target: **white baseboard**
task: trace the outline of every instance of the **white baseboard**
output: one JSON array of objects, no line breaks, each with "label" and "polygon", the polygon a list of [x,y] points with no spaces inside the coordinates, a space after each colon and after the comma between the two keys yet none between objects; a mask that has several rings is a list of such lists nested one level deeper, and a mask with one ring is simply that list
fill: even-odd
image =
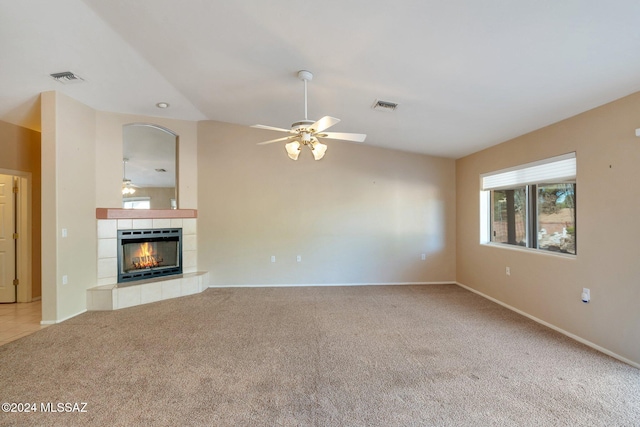
[{"label": "white baseboard", "polygon": [[340,283],[318,284],[251,284],[241,285],[237,284],[223,285],[210,284],[208,288],[247,288],[270,287],[342,287],[365,286],[393,286],[416,285],[431,285],[456,284],[455,280],[450,281],[434,282],[400,282],[378,283]]},{"label": "white baseboard", "polygon": [[459,286],[481,296],[506,308],[560,333],[583,344],[632,366],[640,369],[640,364],[630,360],[611,351],[576,335],[540,319],[514,307],[465,285],[458,282],[454,282]]},{"label": "white baseboard", "polygon": [[84,313],[88,311],[85,309],[77,313],[58,320],[49,320],[47,321],[43,320],[39,323],[42,325],[51,325],[64,322],[65,321]]}]

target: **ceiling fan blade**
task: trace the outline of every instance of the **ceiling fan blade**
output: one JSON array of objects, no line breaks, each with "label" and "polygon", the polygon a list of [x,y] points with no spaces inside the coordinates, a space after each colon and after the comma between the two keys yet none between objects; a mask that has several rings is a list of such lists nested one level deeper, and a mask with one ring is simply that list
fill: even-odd
[{"label": "ceiling fan blade", "polygon": [[269,126],[263,125],[258,125],[260,124],[256,125],[253,125],[250,127],[255,128],[269,130],[285,132],[289,133],[293,132],[289,129],[287,129]]},{"label": "ceiling fan blade", "polygon": [[314,130],[314,132],[321,132],[326,129],[340,122],[340,119],[328,116],[325,116],[320,119],[311,125],[309,128]]},{"label": "ceiling fan blade", "polygon": [[332,139],[336,139],[340,140],[358,142],[364,142],[366,138],[366,134],[347,133],[333,132],[324,132],[315,136],[322,137]]},{"label": "ceiling fan blade", "polygon": [[259,145],[264,145],[273,143],[281,141],[289,140],[295,138],[295,136],[291,136],[287,137],[279,138],[262,142],[256,144]]}]

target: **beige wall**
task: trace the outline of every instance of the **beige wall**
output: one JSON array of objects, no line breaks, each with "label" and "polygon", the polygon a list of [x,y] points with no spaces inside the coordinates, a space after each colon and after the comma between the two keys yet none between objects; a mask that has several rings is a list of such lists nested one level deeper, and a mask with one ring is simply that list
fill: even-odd
[{"label": "beige wall", "polygon": [[32,288],[31,295],[33,299],[41,296],[41,240],[40,236],[41,224],[41,190],[40,167],[41,162],[40,157],[41,133],[35,131],[0,121],[0,169],[21,172],[30,174],[31,191],[32,239]]},{"label": "beige wall", "polygon": [[[315,162],[308,150],[302,152],[298,161],[289,160],[281,143],[257,147],[256,142],[274,137],[273,133],[225,123],[209,121],[199,123],[198,142],[198,210],[199,269],[211,271],[213,285],[402,283],[450,282],[455,279],[455,166],[453,160],[438,158],[335,141],[331,141],[325,159]],[[272,255],[276,255],[276,263],[269,262]],[[421,260],[421,253],[428,255],[426,261]],[[302,262],[296,262],[296,255],[302,256]]]},{"label": "beige wall", "polygon": [[96,169],[97,182],[96,193],[97,207],[117,208],[122,206],[121,186],[122,182],[123,134],[123,126],[132,123],[145,123],[158,125],[167,129],[178,135],[178,208],[198,209],[197,192],[197,170],[194,166],[197,162],[197,122],[162,118],[106,112],[97,112],[96,153],[97,160]]},{"label": "beige wall", "polygon": [[[42,169],[43,191],[42,205],[43,291],[43,322],[58,321],[77,315],[86,309],[86,289],[96,282],[96,249],[97,245],[95,212],[96,202],[95,192],[96,184],[96,157],[95,153],[96,117],[94,110],[60,93],[48,92],[42,94]],[[63,284],[63,275],[68,276],[68,284]],[[62,229],[67,229],[67,237],[62,237]]]},{"label": "beige wall", "polygon": [[[457,187],[457,278],[458,282],[636,363],[640,363],[640,263],[638,259],[640,204],[640,139],[635,136],[635,129],[640,127],[640,92],[526,135],[460,159],[456,163]],[[577,256],[573,258],[480,245],[479,198],[479,178],[480,174],[561,154],[576,151],[577,164]],[[589,304],[582,303],[580,299],[582,287],[590,288],[592,300]],[[505,266],[510,266],[512,276],[505,276]]]}]

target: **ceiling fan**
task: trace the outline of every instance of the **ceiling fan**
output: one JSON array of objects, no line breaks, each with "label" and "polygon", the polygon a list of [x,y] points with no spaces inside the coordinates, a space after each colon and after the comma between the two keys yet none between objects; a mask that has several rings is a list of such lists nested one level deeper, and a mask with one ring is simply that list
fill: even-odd
[{"label": "ceiling fan", "polygon": [[290,158],[296,161],[300,153],[302,145],[310,148],[315,160],[319,160],[323,158],[327,149],[326,145],[321,143],[319,138],[335,139],[347,141],[362,142],[366,139],[366,134],[345,133],[324,131],[341,120],[327,115],[316,121],[309,120],[307,116],[307,82],[313,79],[313,75],[310,71],[302,70],[298,72],[298,78],[304,81],[304,119],[292,124],[291,129],[287,129],[262,125],[255,125],[251,127],[262,129],[271,130],[290,133],[290,136],[279,138],[258,143],[258,145],[263,145],[283,141],[289,141],[285,144],[285,148]]}]

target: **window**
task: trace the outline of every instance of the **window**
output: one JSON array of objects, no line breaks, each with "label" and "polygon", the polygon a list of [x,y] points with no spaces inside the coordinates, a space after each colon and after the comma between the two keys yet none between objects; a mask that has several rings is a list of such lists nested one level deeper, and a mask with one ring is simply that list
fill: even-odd
[{"label": "window", "polygon": [[556,184],[535,185],[537,192],[537,214],[536,241],[538,249],[550,250],[574,254],[576,253],[575,242],[576,218],[575,200],[576,188],[576,183],[560,183]]},{"label": "window", "polygon": [[150,209],[150,197],[136,197],[132,198],[123,198],[123,208],[128,209]]},{"label": "window", "polygon": [[482,175],[481,208],[481,243],[499,243],[569,254],[576,254],[576,165],[575,152],[565,155],[501,171]]},{"label": "window", "polygon": [[491,241],[516,245],[526,246],[527,234],[527,187],[519,187],[519,188],[504,190],[496,190],[491,192],[493,218],[492,216],[492,226]]}]

